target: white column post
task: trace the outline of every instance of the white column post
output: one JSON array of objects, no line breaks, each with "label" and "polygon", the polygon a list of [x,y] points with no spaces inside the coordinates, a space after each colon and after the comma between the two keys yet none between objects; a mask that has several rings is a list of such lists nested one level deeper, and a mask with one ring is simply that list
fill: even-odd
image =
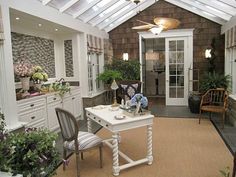
[{"label": "white column post", "polygon": [[15,90],[14,74],[13,63],[12,53],[11,32],[10,23],[9,10],[8,1],[2,0],[0,0],[1,7],[2,13],[2,19],[5,39],[3,45],[3,51],[1,51],[0,64],[1,90],[2,105],[2,110],[5,115],[6,122],[8,130],[9,129],[14,129],[22,125],[21,124],[18,120],[17,113],[16,95]]}]

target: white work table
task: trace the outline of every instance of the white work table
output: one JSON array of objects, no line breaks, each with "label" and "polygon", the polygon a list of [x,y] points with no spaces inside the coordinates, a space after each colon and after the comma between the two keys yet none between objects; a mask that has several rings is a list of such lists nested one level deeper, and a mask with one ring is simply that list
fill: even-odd
[{"label": "white work table", "polygon": [[[104,140],[105,145],[106,144],[113,149],[113,175],[118,176],[120,171],[121,170],[137,165],[144,163],[151,165],[153,160],[152,149],[152,127],[154,115],[148,114],[133,117],[125,115],[125,119],[119,120],[115,119],[115,116],[120,115],[124,115],[124,110],[117,108],[113,108],[109,105],[105,106],[101,105],[95,107],[85,108],[86,112],[86,115],[88,119],[88,131],[91,132],[92,128],[91,120],[96,122],[113,133],[112,138],[107,140]],[[147,126],[147,154],[145,158],[138,160],[135,161],[131,159],[126,155],[124,153],[119,151],[119,145],[120,137],[119,132],[122,131],[136,128],[140,127],[144,127],[142,126]],[[128,163],[123,165],[119,166],[119,155],[125,159]]]}]

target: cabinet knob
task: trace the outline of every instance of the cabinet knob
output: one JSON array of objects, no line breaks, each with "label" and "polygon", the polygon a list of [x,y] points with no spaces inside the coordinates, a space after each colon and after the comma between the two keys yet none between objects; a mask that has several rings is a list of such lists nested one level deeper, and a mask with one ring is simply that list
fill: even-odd
[{"label": "cabinet knob", "polygon": [[32,120],[35,119],[35,116],[32,116],[31,118]]},{"label": "cabinet knob", "polygon": [[76,99],[74,98],[76,97],[72,97],[72,100]]},{"label": "cabinet knob", "polygon": [[101,122],[101,120],[98,120],[98,122]]},{"label": "cabinet knob", "polygon": [[108,124],[106,124],[106,127],[108,127]]},{"label": "cabinet knob", "polygon": [[53,100],[56,100],[58,98],[54,97]]},{"label": "cabinet knob", "polygon": [[96,117],[93,118],[96,119]]},{"label": "cabinet knob", "polygon": [[34,105],[35,104],[31,104],[30,107],[33,107]]}]

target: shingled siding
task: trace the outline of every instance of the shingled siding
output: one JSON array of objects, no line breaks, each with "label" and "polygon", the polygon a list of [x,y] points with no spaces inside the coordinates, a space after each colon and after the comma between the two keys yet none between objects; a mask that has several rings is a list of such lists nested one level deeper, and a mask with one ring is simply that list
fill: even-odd
[{"label": "shingled siding", "polygon": [[194,28],[193,37],[193,64],[194,68],[199,68],[201,73],[207,70],[208,65],[208,61],[204,57],[204,52],[206,48],[210,46],[212,38],[216,37],[216,52],[217,58],[215,63],[216,63],[217,72],[224,72],[224,36],[220,35],[221,27],[222,26],[218,24],[188,11],[165,1],[159,0],[159,1],[127,21],[109,32],[110,38],[112,40],[113,50],[114,57],[118,58],[122,58],[122,54],[125,52],[129,52],[129,58],[135,59],[139,59],[139,36],[136,30],[131,29],[133,26],[142,25],[141,23],[136,21],[137,19],[152,23],[155,16],[156,17],[169,17],[178,19],[181,23],[178,28],[181,29]]}]

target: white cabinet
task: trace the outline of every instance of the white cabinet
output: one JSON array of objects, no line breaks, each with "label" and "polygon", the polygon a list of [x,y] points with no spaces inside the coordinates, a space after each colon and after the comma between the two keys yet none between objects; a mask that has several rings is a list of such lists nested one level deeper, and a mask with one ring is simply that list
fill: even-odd
[{"label": "white cabinet", "polygon": [[58,130],[59,126],[55,110],[55,108],[59,107],[65,109],[73,114],[77,119],[81,117],[82,111],[82,109],[80,91],[78,87],[76,88],[71,90],[71,92],[64,95],[63,99],[57,94],[48,94],[18,101],[17,100],[18,106],[18,110],[19,120],[25,122],[27,122],[27,127],[44,127],[48,128],[53,131]]},{"label": "white cabinet", "polygon": [[53,131],[57,129],[59,126],[55,110],[55,108],[60,107],[58,108],[62,108],[62,102],[61,98],[57,95],[52,95],[47,97],[47,128],[48,128]]},{"label": "white cabinet", "polygon": [[46,127],[47,124],[46,123],[47,116],[46,109],[46,101],[45,97],[35,98],[36,97],[19,101],[18,102],[18,110],[19,120],[23,122],[27,122],[26,127],[34,127],[38,128],[42,127]]}]

